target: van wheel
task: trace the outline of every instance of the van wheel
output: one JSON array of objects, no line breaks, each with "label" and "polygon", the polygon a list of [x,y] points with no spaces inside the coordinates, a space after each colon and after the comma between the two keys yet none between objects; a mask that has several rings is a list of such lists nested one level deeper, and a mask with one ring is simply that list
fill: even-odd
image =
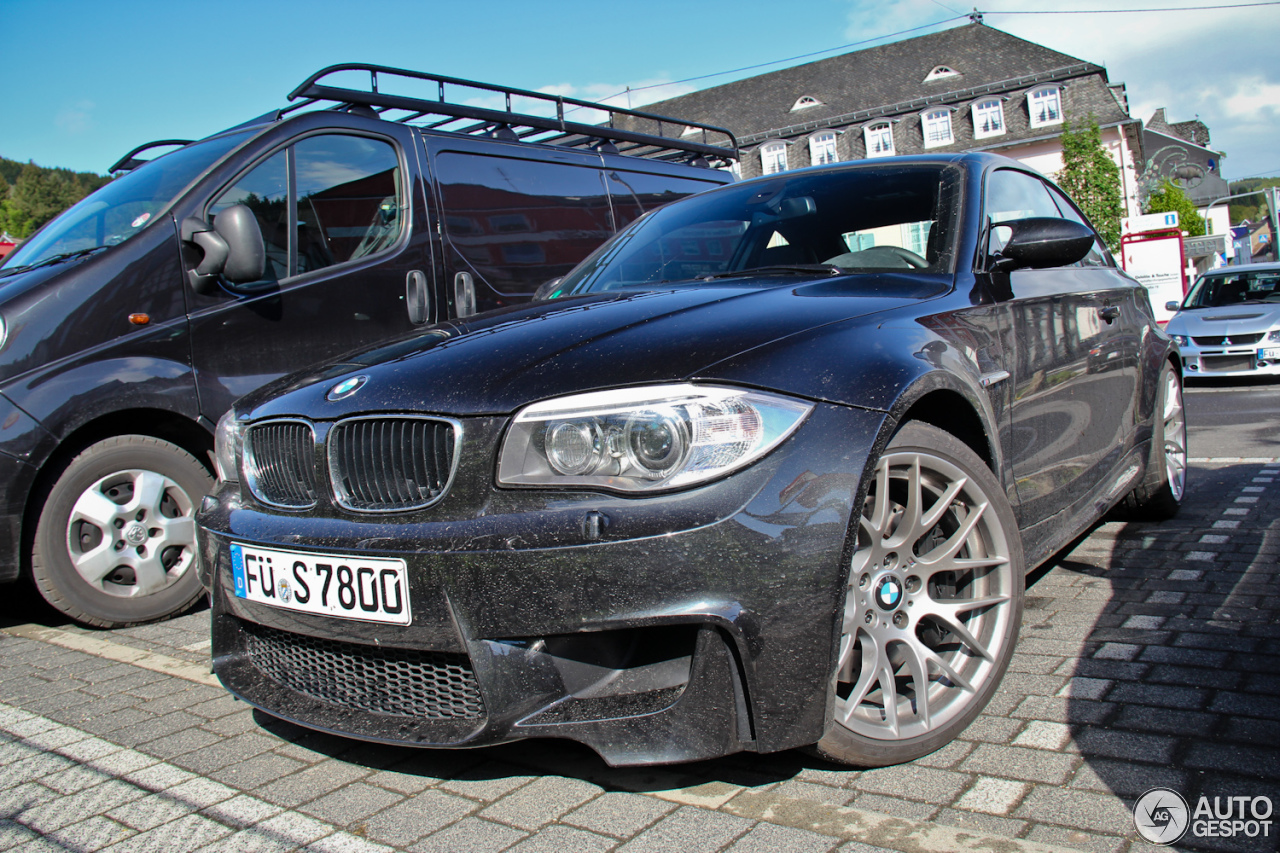
[{"label": "van wheel", "polygon": [[912,421],[894,436],[872,473],[865,503],[857,521],[856,544],[845,594],[842,631],[833,682],[833,718],[815,751],[828,760],[861,766],[883,766],[912,760],[943,747],[965,729],[986,705],[997,688],[1012,657],[1022,613],[1025,567],[1016,521],[998,480],[970,448],[944,431]]},{"label": "van wheel", "polygon": [[31,556],[32,576],[40,594],[54,607],[80,623],[100,627],[117,627],[161,619],[185,611],[200,597],[194,515],[196,501],[214,486],[210,473],[193,456],[174,444],[148,436],[124,435],[96,442],[75,457],[52,485],[36,528]]}]

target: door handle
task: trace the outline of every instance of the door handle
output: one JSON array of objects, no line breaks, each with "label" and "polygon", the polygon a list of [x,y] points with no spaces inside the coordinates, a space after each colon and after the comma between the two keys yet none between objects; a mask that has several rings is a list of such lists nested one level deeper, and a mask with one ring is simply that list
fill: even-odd
[{"label": "door handle", "polygon": [[1098,309],[1098,314],[1103,320],[1109,324],[1113,323],[1119,317],[1120,311],[1118,306],[1107,305]]},{"label": "door handle", "polygon": [[407,273],[406,286],[406,306],[410,321],[414,325],[422,325],[427,322],[428,314],[429,300],[426,275],[417,269]]}]

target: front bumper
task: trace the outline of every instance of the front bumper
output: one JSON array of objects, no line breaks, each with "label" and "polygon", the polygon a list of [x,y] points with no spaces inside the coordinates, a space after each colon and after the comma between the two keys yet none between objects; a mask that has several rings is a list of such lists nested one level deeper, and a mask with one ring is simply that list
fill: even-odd
[{"label": "front bumper", "polygon": [[1253,345],[1235,346],[1200,347],[1193,344],[1179,349],[1184,360],[1185,375],[1192,377],[1225,377],[1280,376],[1280,343],[1270,342]]},{"label": "front bumper", "polygon": [[[720,481],[684,492],[640,498],[533,490],[500,490],[492,487],[496,424],[469,430],[457,479],[447,499],[403,523],[330,512],[326,515],[271,513],[240,501],[238,489],[223,487],[200,515],[202,556],[213,601],[214,672],[232,692],[270,713],[310,727],[376,741],[447,747],[476,746],[526,737],[564,737],[589,745],[613,765],[697,760],[747,749],[772,752],[818,741],[829,719],[830,691],[847,567],[846,540],[866,462],[885,423],[884,414],[822,404],[792,437],[763,461]],[[402,558],[407,562],[413,623],[402,627],[296,613],[236,597],[229,574],[231,542],[276,548]],[[610,519],[605,537],[590,542],[580,521],[590,511]]]}]

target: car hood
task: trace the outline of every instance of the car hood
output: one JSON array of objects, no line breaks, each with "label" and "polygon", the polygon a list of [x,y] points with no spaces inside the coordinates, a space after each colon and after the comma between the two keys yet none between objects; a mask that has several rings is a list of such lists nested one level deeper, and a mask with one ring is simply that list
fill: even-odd
[{"label": "car hood", "polygon": [[1166,329],[1167,333],[1195,336],[1229,336],[1233,334],[1258,333],[1277,327],[1280,323],[1280,303],[1248,303],[1224,307],[1182,310],[1169,320]]},{"label": "car hood", "polygon": [[[697,376],[711,365],[817,327],[891,309],[948,293],[952,279],[936,275],[889,274],[831,277],[816,281],[750,279],[659,291],[595,295],[545,302],[478,316],[464,323],[444,324],[320,369],[279,380],[242,400],[237,411],[255,418],[290,414],[325,419],[363,412],[392,410],[461,415],[508,414],[533,401],[610,387],[678,381]],[[355,392],[338,400],[329,400],[330,391],[345,377],[367,377]]]}]

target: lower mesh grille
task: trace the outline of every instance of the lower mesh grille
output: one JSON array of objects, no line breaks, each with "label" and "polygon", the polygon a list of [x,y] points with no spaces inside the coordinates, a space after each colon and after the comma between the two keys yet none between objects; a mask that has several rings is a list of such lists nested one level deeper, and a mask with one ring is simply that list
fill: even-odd
[{"label": "lower mesh grille", "polygon": [[309,637],[245,622],[241,624],[247,636],[249,658],[255,668],[279,684],[321,701],[361,711],[423,719],[475,719],[484,717],[484,707],[469,659],[461,654],[395,649],[385,649]]},{"label": "lower mesh grille", "polygon": [[1239,356],[1201,357],[1202,369],[1207,372],[1218,371],[1238,371],[1255,369],[1257,359],[1252,355]]}]

